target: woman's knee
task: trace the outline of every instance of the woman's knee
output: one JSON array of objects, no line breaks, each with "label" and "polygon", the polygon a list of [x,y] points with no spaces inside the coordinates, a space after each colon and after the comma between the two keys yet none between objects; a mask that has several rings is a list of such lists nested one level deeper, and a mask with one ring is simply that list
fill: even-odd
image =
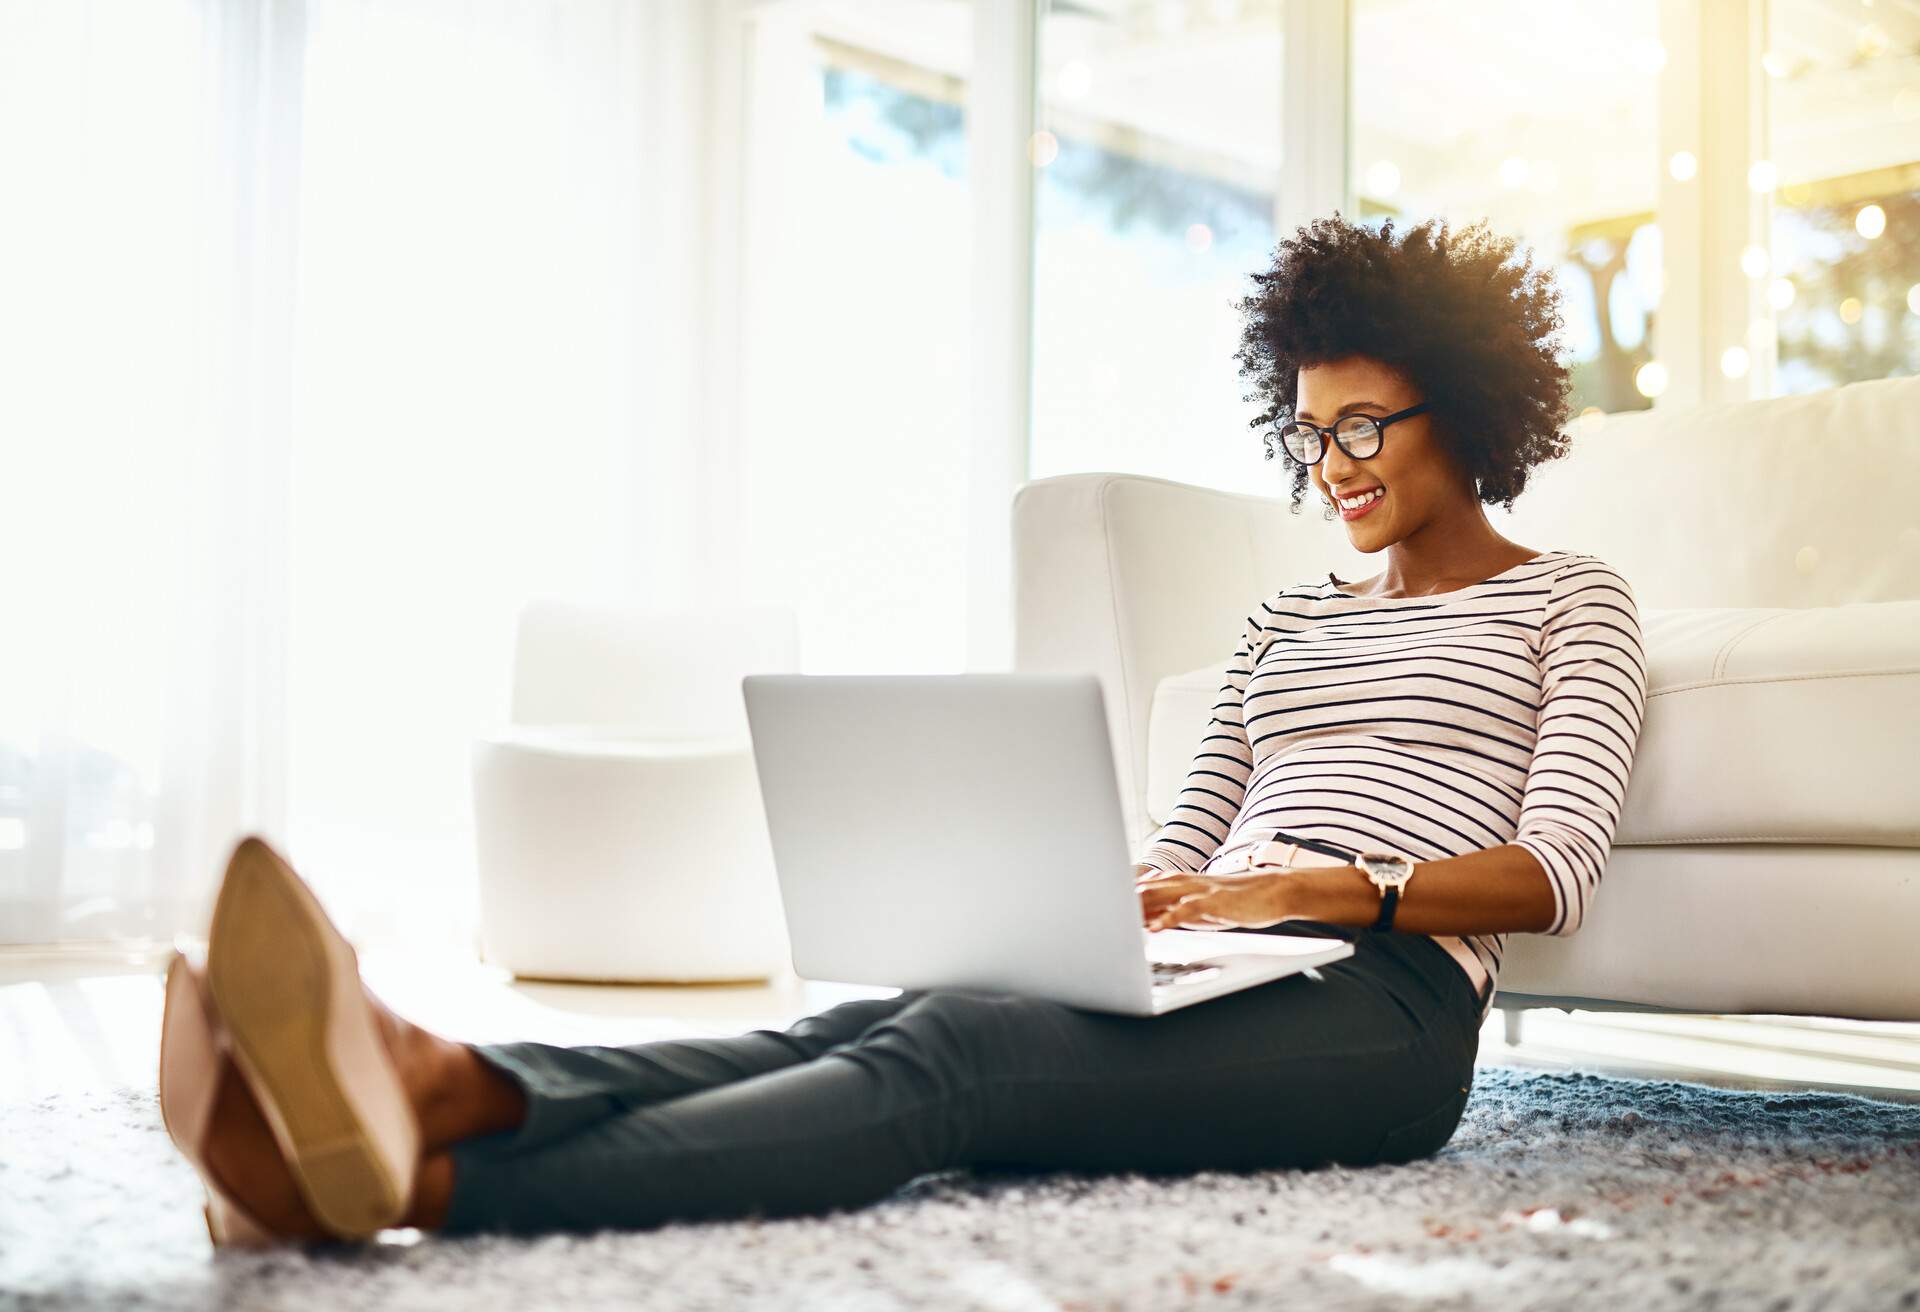
[{"label": "woman's knee", "polygon": [[971,1085],[1004,1062],[1018,1059],[1018,1012],[1037,1001],[1013,995],[947,988],[910,991],[907,1004],[865,1032],[861,1044],[884,1042],[917,1054],[931,1073],[955,1086]]},{"label": "woman's knee", "polygon": [[800,1018],[784,1030],[786,1038],[810,1046],[816,1054],[858,1039],[883,1021],[896,1014],[912,1001],[912,994],[901,994],[879,999],[865,998],[844,1001],[824,1011]]}]

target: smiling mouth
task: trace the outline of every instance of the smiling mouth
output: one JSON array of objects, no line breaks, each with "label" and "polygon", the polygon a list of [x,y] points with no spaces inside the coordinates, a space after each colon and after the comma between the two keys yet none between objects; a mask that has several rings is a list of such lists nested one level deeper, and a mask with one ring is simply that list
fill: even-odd
[{"label": "smiling mouth", "polygon": [[1383,487],[1368,493],[1366,499],[1351,508],[1337,500],[1334,503],[1342,519],[1350,521],[1361,517],[1371,512],[1384,498],[1386,491]]}]

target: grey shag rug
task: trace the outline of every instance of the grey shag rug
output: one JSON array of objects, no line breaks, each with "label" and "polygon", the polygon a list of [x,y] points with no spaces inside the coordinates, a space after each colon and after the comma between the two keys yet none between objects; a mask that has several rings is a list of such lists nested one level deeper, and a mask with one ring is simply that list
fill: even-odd
[{"label": "grey shag rug", "polygon": [[1920,1107],[1827,1092],[1769,1093],[1483,1065],[1456,1136],[1437,1156],[1407,1165],[1164,1177],[950,1171],[921,1177],[871,1207],[819,1216],[680,1223],[637,1233],[383,1243],[370,1247],[211,1254],[199,1213],[198,1181],[165,1137],[149,1090],[60,1097],[0,1111],[0,1305],[23,1308],[775,1309],[981,1309],[1004,1312],[1201,1308],[1565,1308],[1920,1309]]}]

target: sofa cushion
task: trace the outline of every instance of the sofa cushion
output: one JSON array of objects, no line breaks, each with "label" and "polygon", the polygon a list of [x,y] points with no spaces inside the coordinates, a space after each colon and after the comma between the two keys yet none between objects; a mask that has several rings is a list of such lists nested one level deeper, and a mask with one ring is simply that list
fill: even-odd
[{"label": "sofa cushion", "polygon": [[[1920,771],[1913,766],[1920,737],[1920,600],[1803,608],[1698,608],[1640,611],[1649,665],[1647,713],[1615,841],[1618,845],[1766,841],[1920,847]],[[1151,705],[1147,811],[1157,826],[1172,812],[1226,676],[1227,660],[1159,681]]]}]

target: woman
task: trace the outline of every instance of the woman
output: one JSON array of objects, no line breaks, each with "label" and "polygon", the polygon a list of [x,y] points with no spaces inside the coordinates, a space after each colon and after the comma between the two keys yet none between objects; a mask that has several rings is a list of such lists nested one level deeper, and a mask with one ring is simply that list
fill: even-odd
[{"label": "woman", "polygon": [[[256,837],[237,845],[219,894],[204,963],[177,958],[169,969],[160,1090],[168,1128],[205,1180],[216,1243],[364,1237],[393,1224],[449,1233],[653,1226],[669,1220],[821,1212],[876,1201],[920,1173],[960,1166],[1160,1172],[1406,1162],[1439,1151],[1457,1128],[1507,934],[1573,934],[1590,908],[1620,812],[1645,704],[1645,668],[1635,600],[1624,578],[1593,555],[1518,546],[1495,531],[1482,507],[1518,496],[1533,465],[1564,453],[1567,373],[1556,358],[1559,317],[1551,280],[1482,226],[1368,230],[1333,216],[1296,232],[1245,299],[1244,373],[1258,384],[1268,457],[1288,462],[1296,509],[1308,484],[1340,511],[1351,544],[1386,561],[1370,580],[1292,583],[1265,599],[1247,621],[1176,809],[1143,849],[1138,873],[1144,925],[1327,936],[1353,942],[1350,958],[1155,1018],[1121,1017],[1018,996],[948,988],[845,1003],[778,1031],[612,1047],[456,1043],[409,1024],[362,988],[352,951],[281,856]],[[1405,872],[1395,901],[1348,857]]]}]

